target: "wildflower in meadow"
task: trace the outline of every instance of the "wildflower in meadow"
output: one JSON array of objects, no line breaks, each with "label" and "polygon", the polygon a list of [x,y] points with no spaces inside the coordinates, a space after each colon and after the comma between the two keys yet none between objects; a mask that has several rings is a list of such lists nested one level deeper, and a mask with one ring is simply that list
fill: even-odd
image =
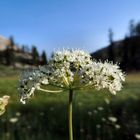
[{"label": "wildflower in meadow", "polygon": [[96,109],[93,111],[95,115],[96,113],[97,115],[98,111]]},{"label": "wildflower in meadow", "polygon": [[[37,69],[33,70],[29,70],[23,73],[21,77],[19,85],[20,95],[20,101],[25,104],[26,100],[30,98],[34,94],[35,90],[38,90],[51,93],[58,93],[67,90],[69,91],[69,128],[70,140],[73,140],[72,123],[72,104],[73,92],[77,90],[92,89],[98,89],[96,90],[104,89],[108,89],[111,93],[115,95],[117,91],[120,91],[122,87],[122,83],[125,79],[125,77],[121,70],[120,70],[118,65],[111,63],[107,62],[107,61],[103,63],[92,60],[90,54],[82,50],[71,50],[67,49],[69,50],[64,50],[55,52],[53,56],[48,63],[48,65],[40,67]],[[58,88],[58,89],[53,91],[48,89],[42,88],[42,85],[52,85]]]},{"label": "wildflower in meadow", "polygon": [[136,133],[135,136],[136,139],[139,140],[140,140],[140,134]]},{"label": "wildflower in meadow", "polygon": [[103,107],[99,106],[98,109],[99,111],[103,111],[105,109]]},{"label": "wildflower in meadow", "polygon": [[18,121],[18,118],[17,117],[13,117],[9,119],[9,123],[10,122],[14,124]]},{"label": "wildflower in meadow", "polygon": [[116,124],[115,127],[116,129],[120,129],[122,127],[118,124]]},{"label": "wildflower in meadow", "polygon": [[10,96],[6,95],[4,95],[4,96],[0,98],[0,115],[2,115],[5,111],[5,107],[7,106]]},{"label": "wildflower in meadow", "polygon": [[117,118],[112,116],[111,116],[107,118],[109,119],[108,120],[112,122],[112,123],[116,123],[117,122]]},{"label": "wildflower in meadow", "polygon": [[16,114],[14,114],[18,117],[22,115],[21,114],[20,112],[16,112]]},{"label": "wildflower in meadow", "polygon": [[110,104],[110,100],[107,98],[104,99],[104,100],[106,104]]},{"label": "wildflower in meadow", "polygon": [[88,115],[91,116],[92,116],[92,112],[90,111],[88,111]]}]

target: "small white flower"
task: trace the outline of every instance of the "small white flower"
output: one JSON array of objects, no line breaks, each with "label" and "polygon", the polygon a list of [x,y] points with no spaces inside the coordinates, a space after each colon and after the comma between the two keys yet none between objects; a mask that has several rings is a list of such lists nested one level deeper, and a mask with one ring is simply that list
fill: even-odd
[{"label": "small white flower", "polygon": [[138,134],[135,134],[135,138],[138,140],[140,140],[140,134],[136,133]]},{"label": "small white flower", "polygon": [[110,100],[107,98],[106,98],[103,100],[107,103],[105,104],[110,104]]},{"label": "small white flower", "polygon": [[101,107],[98,107],[99,112],[100,111],[104,110],[104,108],[100,106]]},{"label": "small white flower", "polygon": [[15,123],[18,121],[18,118],[14,117],[12,119],[11,117],[9,121],[14,124]]},{"label": "small white flower", "polygon": [[18,117],[22,115],[21,114],[20,112],[16,112],[16,114],[14,114]]},{"label": "small white flower", "polygon": [[92,111],[96,114],[99,112],[96,110]]},{"label": "small white flower", "polygon": [[118,124],[116,124],[115,127],[116,129],[120,129],[122,127]]},{"label": "small white flower", "polygon": [[33,80],[33,78],[31,77],[29,77],[29,80]]},{"label": "small white flower", "polygon": [[117,122],[117,118],[112,116],[111,116],[107,118],[109,119],[108,120],[114,123]]},{"label": "small white flower", "polygon": [[49,84],[49,83],[48,79],[43,79],[41,83],[45,85]]},{"label": "small white flower", "polygon": [[92,112],[90,111],[88,111],[88,115],[91,116],[92,116]]},{"label": "small white flower", "polygon": [[20,101],[22,104],[26,104],[25,98],[24,100],[22,96],[20,100]]}]

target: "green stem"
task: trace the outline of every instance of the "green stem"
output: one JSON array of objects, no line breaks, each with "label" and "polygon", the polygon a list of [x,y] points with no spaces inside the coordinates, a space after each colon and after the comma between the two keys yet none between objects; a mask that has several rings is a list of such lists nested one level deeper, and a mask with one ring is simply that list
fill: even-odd
[{"label": "green stem", "polygon": [[38,90],[50,93],[59,93],[64,91],[62,90],[54,90],[56,91],[43,89],[39,87],[36,89]]},{"label": "green stem", "polygon": [[68,113],[69,117],[69,140],[73,140],[73,132],[72,119],[72,101],[73,95],[73,91],[71,88],[69,91],[69,102],[68,111],[69,115]]}]

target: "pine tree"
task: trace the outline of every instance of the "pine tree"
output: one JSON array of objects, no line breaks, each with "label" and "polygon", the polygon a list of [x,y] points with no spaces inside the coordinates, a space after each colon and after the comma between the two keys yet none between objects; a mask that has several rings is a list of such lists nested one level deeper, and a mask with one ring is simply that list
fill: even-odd
[{"label": "pine tree", "polygon": [[41,57],[41,65],[43,65],[47,64],[47,57],[45,51],[43,51]]},{"label": "pine tree", "polygon": [[39,54],[36,46],[32,46],[32,55],[33,61],[33,65],[38,65],[39,63]]},{"label": "pine tree", "polygon": [[109,61],[113,61],[114,62],[115,61],[114,52],[113,45],[114,47],[113,38],[113,34],[114,36],[112,29],[109,29],[109,42],[110,44],[108,48],[108,59]]},{"label": "pine tree", "polygon": [[7,46],[5,51],[4,52],[4,56],[6,64],[6,65],[10,65],[11,61],[10,62],[11,58],[10,60],[10,54],[9,47]]},{"label": "pine tree", "polygon": [[137,24],[135,28],[136,35],[140,36],[140,22],[138,23]]},{"label": "pine tree", "polygon": [[134,36],[135,34],[135,29],[134,20],[132,18],[129,23],[129,31],[130,37]]},{"label": "pine tree", "polygon": [[9,45],[11,49],[14,49],[15,44],[13,36],[10,36],[9,41],[10,41],[10,45]]},{"label": "pine tree", "polygon": [[13,65],[14,66],[15,65],[15,61],[14,50],[15,43],[13,38],[12,35],[9,39],[9,44],[8,44],[4,53],[6,64],[7,65]]},{"label": "pine tree", "polygon": [[129,58],[128,54],[129,50],[128,51],[129,45],[129,41],[128,43],[129,40],[127,36],[126,36],[124,40],[123,41],[123,46],[122,50],[123,54],[122,59],[121,66],[124,71],[127,71],[128,68]]}]

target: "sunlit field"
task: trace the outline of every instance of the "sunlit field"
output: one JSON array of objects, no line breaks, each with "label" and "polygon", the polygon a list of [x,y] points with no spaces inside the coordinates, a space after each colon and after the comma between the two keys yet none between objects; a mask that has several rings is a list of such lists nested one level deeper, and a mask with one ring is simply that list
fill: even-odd
[{"label": "sunlit field", "polygon": [[[126,81],[124,84],[123,90],[115,96],[111,95],[106,91],[96,91],[92,90],[76,91],[74,94],[73,111],[73,118],[74,136],[76,140],[126,140],[134,140],[136,134],[140,134],[140,111],[139,107],[140,101],[140,73],[133,73],[127,75]],[[29,100],[26,105],[22,105],[19,101],[18,85],[19,73],[18,76],[13,73],[8,75],[8,72],[5,76],[1,74],[0,81],[0,95],[11,95],[10,102],[7,107],[6,113],[0,117],[0,140],[68,140],[68,130],[67,109],[68,93],[46,93],[36,92],[32,100]]]}]

